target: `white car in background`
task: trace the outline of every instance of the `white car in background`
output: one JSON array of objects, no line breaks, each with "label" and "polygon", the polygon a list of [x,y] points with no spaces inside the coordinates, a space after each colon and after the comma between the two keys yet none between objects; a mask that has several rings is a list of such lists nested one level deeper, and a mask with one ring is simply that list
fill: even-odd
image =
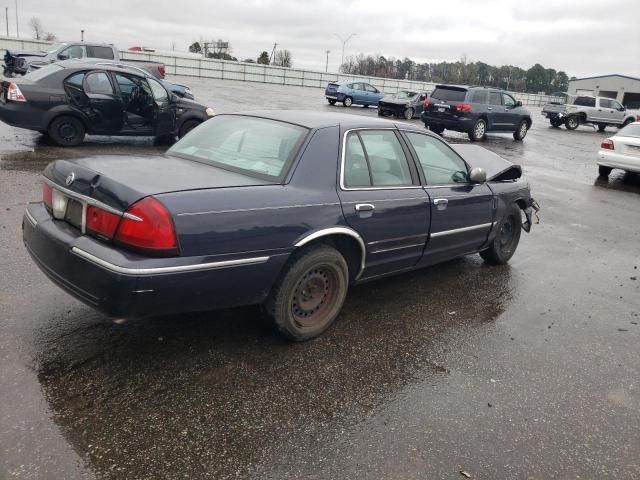
[{"label": "white car in background", "polygon": [[621,129],[613,136],[608,138],[601,143],[601,149],[598,154],[598,158],[599,174],[605,177],[609,175],[612,169],[621,169],[629,172],[640,173],[640,122],[633,122]]}]

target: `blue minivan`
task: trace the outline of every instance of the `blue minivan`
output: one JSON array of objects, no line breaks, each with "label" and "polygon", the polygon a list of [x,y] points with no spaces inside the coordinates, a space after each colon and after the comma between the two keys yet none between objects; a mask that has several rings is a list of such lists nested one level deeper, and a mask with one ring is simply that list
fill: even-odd
[{"label": "blue minivan", "polygon": [[368,83],[358,81],[352,82],[332,82],[328,84],[325,91],[325,96],[331,106],[338,102],[342,102],[345,107],[349,107],[353,105],[362,105],[367,108],[370,105],[377,105],[380,100],[384,97],[384,93]]}]

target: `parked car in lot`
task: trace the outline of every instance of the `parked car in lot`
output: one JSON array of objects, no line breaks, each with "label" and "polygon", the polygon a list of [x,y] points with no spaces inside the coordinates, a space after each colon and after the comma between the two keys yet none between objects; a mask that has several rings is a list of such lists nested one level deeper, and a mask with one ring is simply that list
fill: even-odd
[{"label": "parked car in lot", "polygon": [[620,169],[627,172],[640,173],[640,122],[634,122],[627,125],[614,135],[605,140],[601,144],[601,149],[598,154],[599,175],[605,177],[609,175],[613,169]]},{"label": "parked car in lot", "polygon": [[615,99],[604,97],[582,96],[577,96],[571,104],[548,103],[544,105],[542,113],[550,122],[553,127],[560,127],[563,123],[568,130],[573,130],[582,124],[589,123],[598,127],[598,131],[603,132],[607,126],[623,127],[640,118],[640,112],[629,111]]},{"label": "parked car in lot", "polygon": [[10,125],[46,133],[56,143],[62,146],[75,146],[82,142],[86,134],[169,137],[182,136],[214,114],[213,110],[188,99],[177,97],[157,80],[120,66],[94,65],[79,60],[70,60],[49,65],[19,78],[2,81],[0,95],[0,120]]},{"label": "parked car in lot", "polygon": [[329,104],[333,105],[337,102],[342,102],[344,107],[350,107],[353,105],[361,105],[365,107],[376,105],[384,97],[384,93],[368,83],[357,81],[353,82],[332,82],[328,84],[325,90],[325,96]]},{"label": "parked car in lot", "polygon": [[426,100],[428,94],[424,92],[404,90],[397,91],[397,93],[383,97],[378,104],[378,115],[383,116],[392,115],[396,117],[402,117],[406,119],[411,119],[417,116],[419,117],[423,110],[424,106],[424,100]]},{"label": "parked car in lot", "polygon": [[424,110],[421,117],[427,128],[436,133],[440,134],[446,129],[467,133],[471,141],[480,141],[484,139],[487,132],[513,132],[514,139],[520,141],[524,139],[532,123],[531,114],[515,98],[508,93],[497,89],[482,87],[470,87],[447,85],[438,85],[424,103]]},{"label": "parked car in lot", "polygon": [[[84,42],[64,42],[50,45],[41,51],[19,51],[9,50],[5,51],[3,73],[5,77],[14,77],[18,75],[24,75],[43,66],[63,60],[89,58],[111,60],[117,62],[121,61],[118,49],[112,44]],[[161,79],[165,78],[165,64],[138,60],[127,60],[127,62],[145,69],[155,77]]]},{"label": "parked car in lot", "polygon": [[478,252],[487,263],[505,264],[515,252],[522,228],[529,232],[534,203],[520,167],[476,145],[450,146],[437,136],[407,124],[395,124],[377,118],[303,111],[267,111],[218,115],[193,130],[161,156],[105,156],[55,161],[47,166],[43,175],[43,202],[28,205],[23,218],[24,244],[38,266],[59,286],[90,306],[116,317],[139,317],[262,303],[282,333],[293,340],[305,340],[320,334],[337,318],[349,286]]}]

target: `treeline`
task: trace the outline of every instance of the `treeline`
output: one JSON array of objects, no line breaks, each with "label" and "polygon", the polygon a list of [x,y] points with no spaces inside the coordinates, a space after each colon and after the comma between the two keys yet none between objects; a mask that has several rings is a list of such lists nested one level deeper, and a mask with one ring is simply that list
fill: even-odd
[{"label": "treeline", "polygon": [[490,86],[515,91],[534,93],[542,92],[547,93],[565,92],[568,87],[569,78],[565,72],[544,68],[541,64],[536,64],[527,70],[512,65],[495,66],[480,62],[469,62],[464,55],[458,62],[418,63],[413,61],[406,57],[402,60],[393,58],[388,59],[381,55],[366,55],[361,53],[346,58],[339,70],[343,73],[358,75],[412,80],[426,82]]}]

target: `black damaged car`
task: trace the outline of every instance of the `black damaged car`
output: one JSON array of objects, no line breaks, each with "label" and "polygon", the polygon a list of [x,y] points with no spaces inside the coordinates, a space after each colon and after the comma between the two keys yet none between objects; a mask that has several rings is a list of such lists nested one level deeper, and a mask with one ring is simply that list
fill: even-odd
[{"label": "black damaged car", "polygon": [[5,80],[0,85],[0,120],[12,126],[38,131],[49,136],[54,142],[62,146],[75,146],[83,141],[85,134],[128,136],[181,137],[215,114],[212,109],[190,100],[176,96],[154,78],[142,75],[134,69],[121,65],[93,65],[75,59],[45,66],[20,78]]},{"label": "black damaged car", "polygon": [[396,117],[402,117],[408,120],[420,115],[424,108],[424,103],[428,94],[424,92],[405,90],[400,90],[397,93],[383,97],[378,104],[378,116],[388,116],[392,115]]}]

